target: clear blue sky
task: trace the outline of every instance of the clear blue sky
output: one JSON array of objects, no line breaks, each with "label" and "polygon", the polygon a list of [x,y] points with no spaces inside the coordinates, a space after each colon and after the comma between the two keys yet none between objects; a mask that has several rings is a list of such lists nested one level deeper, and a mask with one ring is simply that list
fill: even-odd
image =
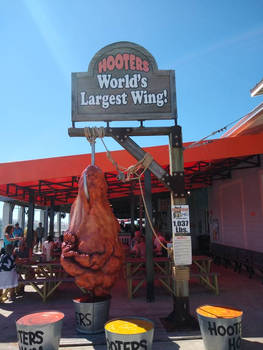
[{"label": "clear blue sky", "polygon": [[[262,96],[251,98],[249,92],[263,77],[263,0],[187,0],[150,0],[117,1],[99,0],[0,0],[0,41],[1,45],[0,66],[1,73],[0,96],[1,105],[0,162],[4,162],[89,153],[91,148],[84,138],[69,138],[67,130],[71,125],[71,72],[83,72],[87,70],[90,61],[97,51],[111,43],[119,41],[129,41],[137,43],[147,49],[156,59],[159,69],[173,69],[176,73],[176,83],[179,123],[182,127],[184,141],[196,141],[246,114],[263,100]],[[167,144],[167,137],[148,137],[134,140],[141,146]],[[122,148],[108,137],[105,141],[110,150]],[[102,143],[97,141],[97,151],[104,151]],[[147,125],[167,125],[167,122],[154,122]]]}]

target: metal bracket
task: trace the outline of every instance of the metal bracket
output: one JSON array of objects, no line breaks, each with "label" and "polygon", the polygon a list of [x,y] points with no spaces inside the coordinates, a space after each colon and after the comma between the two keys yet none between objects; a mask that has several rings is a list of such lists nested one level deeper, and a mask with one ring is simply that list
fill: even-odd
[{"label": "metal bracket", "polygon": [[185,192],[184,173],[185,172],[173,172],[173,174],[172,175],[168,175],[168,174],[162,179],[166,185],[167,187],[171,188],[174,193],[174,196],[178,198],[185,198],[186,195]]},{"label": "metal bracket", "polygon": [[[149,167],[149,169],[169,190],[173,191],[176,197],[185,198],[184,185],[184,172],[175,172],[170,176],[157,162],[153,160]],[[113,138],[135,158],[135,159],[140,160],[144,157],[145,151],[139,146],[125,133],[130,131],[122,128],[116,128],[107,130],[112,134]]]},{"label": "metal bracket", "polygon": [[107,133],[108,133],[115,137],[118,142],[123,142],[127,139],[128,135],[126,135],[130,132],[130,128],[113,128],[107,127]]},{"label": "metal bracket", "polygon": [[179,125],[173,127],[171,133],[172,147],[178,148],[182,148],[183,145],[182,140],[182,135],[181,126],[177,126]]}]

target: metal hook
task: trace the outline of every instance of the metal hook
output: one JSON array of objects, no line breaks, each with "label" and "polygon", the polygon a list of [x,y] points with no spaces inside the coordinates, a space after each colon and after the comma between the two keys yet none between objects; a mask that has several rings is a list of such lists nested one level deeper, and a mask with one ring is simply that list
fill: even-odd
[{"label": "metal hook", "polygon": [[90,199],[89,193],[87,185],[87,169],[84,171],[83,178],[84,192],[88,200]]},{"label": "metal hook", "polygon": [[95,165],[95,140],[89,144],[91,144],[91,165]]}]

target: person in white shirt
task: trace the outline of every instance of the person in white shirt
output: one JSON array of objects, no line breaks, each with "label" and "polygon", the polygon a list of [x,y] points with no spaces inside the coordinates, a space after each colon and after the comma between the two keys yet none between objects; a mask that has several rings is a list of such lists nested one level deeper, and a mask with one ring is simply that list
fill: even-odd
[{"label": "person in white shirt", "polygon": [[52,235],[48,235],[47,238],[47,239],[43,244],[43,254],[45,258],[46,261],[51,261],[53,257],[54,241]]}]

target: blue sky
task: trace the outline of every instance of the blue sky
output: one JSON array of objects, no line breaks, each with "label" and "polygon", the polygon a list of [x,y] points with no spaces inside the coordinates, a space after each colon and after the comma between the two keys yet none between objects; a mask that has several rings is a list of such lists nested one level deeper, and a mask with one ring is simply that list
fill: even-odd
[{"label": "blue sky", "polygon": [[[178,115],[178,122],[182,127],[184,141],[196,141],[245,115],[263,101],[262,96],[251,98],[250,91],[263,77],[263,0],[190,0],[186,1],[170,0],[157,1],[153,0],[113,1],[73,0],[0,0],[0,41],[1,45],[0,66],[1,75],[0,94],[1,107],[0,162],[16,161],[88,153],[91,149],[85,138],[69,138],[67,129],[71,126],[71,72],[86,72],[90,61],[101,48],[113,42],[124,41],[134,42],[146,48],[156,59],[159,69],[175,69]],[[145,137],[134,139],[142,147],[168,143],[167,137]],[[110,150],[122,148],[108,137],[105,141]],[[169,125],[166,121],[147,122],[146,125]],[[105,151],[103,146],[99,140],[96,145],[97,152]],[[139,125],[130,121],[129,125]]]}]

